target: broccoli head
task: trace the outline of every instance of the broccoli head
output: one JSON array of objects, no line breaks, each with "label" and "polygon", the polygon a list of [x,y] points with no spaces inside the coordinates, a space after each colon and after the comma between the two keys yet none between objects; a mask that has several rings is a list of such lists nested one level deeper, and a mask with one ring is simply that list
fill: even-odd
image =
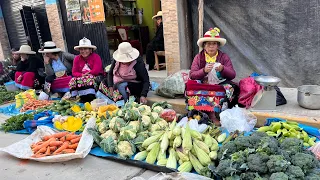
[{"label": "broccoli head", "polygon": [[305,175],[300,167],[291,165],[287,168],[286,173],[290,179],[303,179]]},{"label": "broccoli head", "polygon": [[249,136],[261,137],[259,138],[264,137],[268,137],[268,134],[264,132],[254,131],[256,132],[254,132]]},{"label": "broccoli head", "polygon": [[217,174],[223,177],[233,176],[237,171],[234,167],[232,161],[229,159],[224,159],[220,161],[219,164],[215,169],[216,174]]},{"label": "broccoli head", "polygon": [[291,163],[287,161],[286,161],[284,157],[280,155],[271,155],[269,158],[268,162],[267,163],[267,167],[268,165],[269,172],[273,173],[276,172],[284,172]]},{"label": "broccoli head", "polygon": [[289,178],[285,173],[281,172],[276,172],[278,173],[274,173],[271,175],[269,180],[288,180]]},{"label": "broccoli head", "polygon": [[[243,150],[247,148],[254,148],[255,146],[256,145],[251,142],[255,140],[254,139],[258,138],[257,137],[249,136],[239,136],[241,137],[237,137],[234,141],[235,144],[238,150]],[[260,142],[260,139],[259,140]]]},{"label": "broccoli head", "polygon": [[279,144],[277,140],[275,138],[271,137],[262,137],[260,142],[257,148],[257,152],[261,152],[265,153],[269,155],[273,154],[277,154],[279,147],[278,149]]},{"label": "broccoli head", "polygon": [[231,154],[232,154],[238,151],[236,146],[233,141],[229,141],[231,142],[228,142],[219,148],[218,155],[218,159],[220,159],[224,157],[225,158],[229,158]]},{"label": "broccoli head", "polygon": [[309,173],[311,174],[307,174],[307,177],[306,175],[304,179],[307,180],[319,180],[320,179],[320,175],[315,174],[313,173]]},{"label": "broccoli head", "polygon": [[258,173],[254,172],[244,172],[246,173],[241,173],[240,176],[241,180],[264,180],[267,178],[262,178]]},{"label": "broccoli head", "polygon": [[298,166],[301,168],[304,173],[309,172],[315,168],[316,167],[316,163],[317,161],[313,155],[302,153],[296,153],[296,154],[292,156],[291,161],[293,165]]},{"label": "broccoli head", "polygon": [[280,147],[281,149],[288,152],[290,154],[288,155],[293,155],[298,152],[302,152],[303,148],[303,144],[302,140],[295,138],[287,138],[285,139],[281,142]]},{"label": "broccoli head", "polygon": [[250,170],[255,172],[263,174],[268,172],[267,161],[269,160],[269,156],[263,153],[258,153],[254,154],[250,154],[247,159],[247,163]]}]

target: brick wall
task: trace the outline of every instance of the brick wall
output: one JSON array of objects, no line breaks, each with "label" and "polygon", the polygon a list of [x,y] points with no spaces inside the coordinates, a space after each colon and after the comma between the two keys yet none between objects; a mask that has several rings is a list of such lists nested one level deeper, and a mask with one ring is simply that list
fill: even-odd
[{"label": "brick wall", "polygon": [[169,75],[174,73],[180,70],[180,55],[179,34],[177,5],[177,0],[163,0],[161,1],[162,5],[163,18],[164,34],[165,51],[166,55],[167,73]]},{"label": "brick wall", "polygon": [[65,41],[63,33],[63,25],[61,21],[60,10],[59,12],[58,5],[55,3],[47,3],[46,5],[46,9],[48,20],[49,25],[52,38],[52,41],[56,43],[56,46],[60,48],[65,51],[66,50]]}]

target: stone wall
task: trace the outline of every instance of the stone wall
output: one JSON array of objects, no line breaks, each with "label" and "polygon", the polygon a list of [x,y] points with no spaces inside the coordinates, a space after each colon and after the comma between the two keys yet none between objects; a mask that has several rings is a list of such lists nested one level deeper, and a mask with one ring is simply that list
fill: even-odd
[{"label": "stone wall", "polygon": [[6,28],[5,23],[2,12],[1,7],[0,8],[0,60],[4,60],[5,58],[9,57],[11,53],[10,52],[10,44],[8,38],[8,36]]}]

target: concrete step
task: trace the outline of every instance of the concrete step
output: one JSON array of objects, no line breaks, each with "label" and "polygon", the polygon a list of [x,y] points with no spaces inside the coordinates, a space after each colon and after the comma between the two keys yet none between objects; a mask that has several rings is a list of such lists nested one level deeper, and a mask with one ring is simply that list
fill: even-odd
[{"label": "concrete step", "polygon": [[185,99],[181,98],[177,99],[171,99],[162,97],[155,94],[156,93],[152,91],[148,93],[148,105],[150,105],[150,106],[155,103],[158,102],[162,101],[166,101],[173,106],[173,108],[177,113],[181,114],[185,114],[187,112],[186,109]]}]

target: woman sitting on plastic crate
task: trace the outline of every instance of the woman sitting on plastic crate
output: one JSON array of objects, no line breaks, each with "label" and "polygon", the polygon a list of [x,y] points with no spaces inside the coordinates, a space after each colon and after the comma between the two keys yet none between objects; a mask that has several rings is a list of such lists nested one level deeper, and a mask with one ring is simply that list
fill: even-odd
[{"label": "woman sitting on plastic crate", "polygon": [[90,102],[94,99],[96,94],[95,89],[96,83],[100,83],[100,80],[103,74],[103,70],[102,61],[99,55],[93,52],[97,47],[91,44],[91,40],[84,38],[79,41],[79,45],[74,47],[75,50],[80,51],[80,55],[76,56],[73,63],[72,73],[73,77],[69,83],[70,88],[72,97],[80,96],[80,102]]},{"label": "woman sitting on plastic crate", "polygon": [[72,71],[73,61],[75,57],[75,55],[66,52],[62,52],[61,48],[57,48],[54,42],[49,41],[44,43],[44,47],[37,52],[42,53],[43,53],[46,74],[44,90],[48,95],[52,90],[52,93],[58,93],[59,97],[62,97],[65,93],[70,91],[69,87],[69,83],[72,77]]},{"label": "woman sitting on plastic crate", "polygon": [[147,103],[147,99],[146,99],[148,91],[149,91],[150,83],[148,72],[141,56],[139,56],[139,51],[131,46],[131,44],[127,42],[122,42],[124,43],[119,44],[118,50],[114,52],[113,57],[116,60],[112,62],[108,75],[108,78],[106,79],[100,84],[99,91],[106,96],[110,100],[116,102],[122,99],[126,102],[129,98],[129,94],[135,97],[137,102],[145,104]]},{"label": "woman sitting on plastic crate", "polygon": [[41,59],[36,56],[35,57],[36,52],[32,51],[30,46],[28,45],[22,45],[19,50],[15,53],[20,54],[21,58],[21,60],[17,65],[15,76],[15,82],[17,87],[21,89],[27,90],[28,89],[36,89],[40,87],[43,83],[44,79],[44,76],[42,72],[44,68],[44,65]]}]

